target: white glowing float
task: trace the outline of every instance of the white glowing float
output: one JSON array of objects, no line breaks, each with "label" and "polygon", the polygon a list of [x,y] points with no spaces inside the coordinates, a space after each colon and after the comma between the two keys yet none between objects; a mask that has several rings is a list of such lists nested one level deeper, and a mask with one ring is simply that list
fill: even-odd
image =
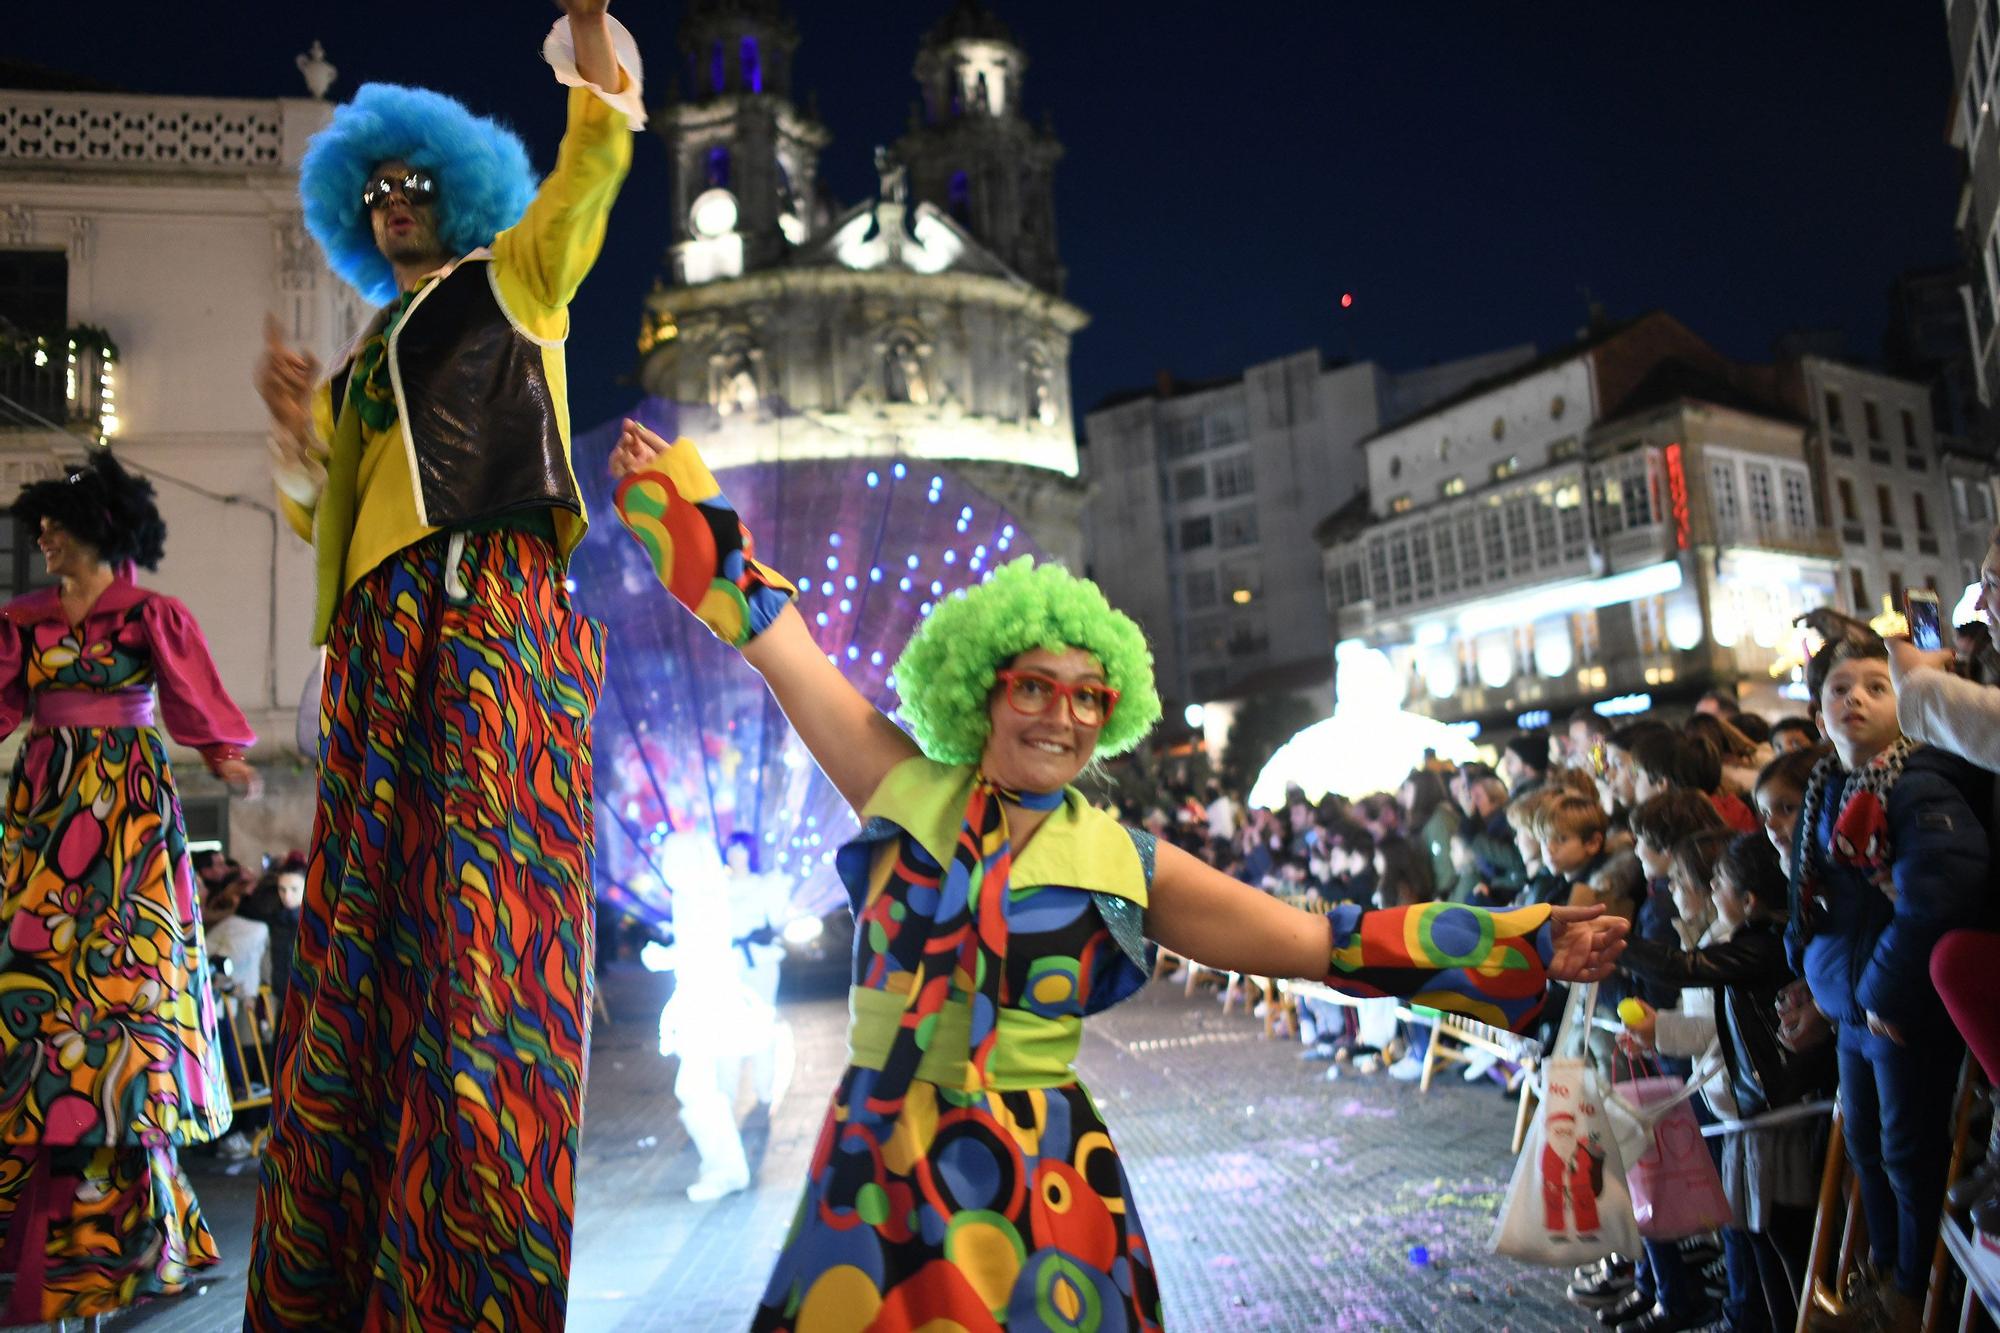
[{"label": "white glowing float", "polygon": [[1256,808],[1281,808],[1288,785],[1298,785],[1313,802],[1330,792],[1353,799],[1377,792],[1394,792],[1429,749],[1451,762],[1469,762],[1479,757],[1476,745],[1468,736],[1434,719],[1401,710],[1402,686],[1387,655],[1351,639],[1336,646],[1336,704],[1334,716],[1306,727],[1277,750],[1256,779],[1248,800]]}]

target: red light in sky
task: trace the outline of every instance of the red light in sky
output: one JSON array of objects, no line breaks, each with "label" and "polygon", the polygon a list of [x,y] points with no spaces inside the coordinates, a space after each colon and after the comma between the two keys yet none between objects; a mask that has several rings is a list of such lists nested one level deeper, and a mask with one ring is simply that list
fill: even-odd
[{"label": "red light in sky", "polygon": [[1343,293],[1340,298],[1340,306],[1344,309],[1351,308],[1354,302],[1353,293]]}]

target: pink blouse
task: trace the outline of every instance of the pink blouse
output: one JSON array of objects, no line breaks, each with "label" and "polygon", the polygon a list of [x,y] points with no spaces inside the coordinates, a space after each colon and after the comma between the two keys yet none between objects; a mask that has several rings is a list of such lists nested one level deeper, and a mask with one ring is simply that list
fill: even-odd
[{"label": "pink blouse", "polygon": [[[142,634],[150,655],[164,726],[173,739],[200,752],[211,771],[230,759],[239,759],[256,739],[244,716],[223,687],[198,624],[181,601],[137,586],[130,565],[122,567],[82,621],[80,641],[85,647],[124,636],[127,649],[134,633]],[[72,636],[55,586],[17,597],[0,609],[12,632],[0,633],[0,739],[14,732],[31,713],[24,649],[32,642],[37,654],[53,649]]]}]

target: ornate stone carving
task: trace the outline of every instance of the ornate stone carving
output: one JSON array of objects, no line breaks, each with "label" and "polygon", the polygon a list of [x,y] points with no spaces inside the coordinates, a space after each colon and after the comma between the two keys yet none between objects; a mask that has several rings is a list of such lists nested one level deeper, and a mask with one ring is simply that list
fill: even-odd
[{"label": "ornate stone carving", "polygon": [[295,63],[304,79],[311,96],[316,100],[324,100],[338,73],[338,69],[325,59],[325,52],[321,42],[315,39],[306,53],[295,56]]},{"label": "ornate stone carving", "polygon": [[764,394],[764,350],[739,333],[724,339],[709,358],[709,402],[720,417],[740,416],[753,420],[761,416]]},{"label": "ornate stone carving", "polygon": [[80,267],[88,264],[93,252],[94,222],[88,215],[76,214],[70,218],[68,253],[71,266]]},{"label": "ornate stone carving", "polygon": [[885,401],[925,406],[935,401],[927,363],[933,348],[910,329],[898,329],[890,334],[878,347],[882,363]]},{"label": "ornate stone carving", "polygon": [[26,246],[32,244],[35,232],[35,214],[27,205],[17,203],[0,210],[0,240],[11,246]]},{"label": "ornate stone carving", "polygon": [[120,105],[116,94],[67,94],[0,90],[0,160],[128,169],[158,167],[219,172],[282,169],[283,124],[275,105],[200,99],[147,99],[145,103]]},{"label": "ornate stone carving", "polygon": [[301,213],[292,212],[274,219],[273,234],[276,253],[278,281],[281,290],[293,292],[309,291],[315,288],[320,267],[316,250],[304,226]]}]

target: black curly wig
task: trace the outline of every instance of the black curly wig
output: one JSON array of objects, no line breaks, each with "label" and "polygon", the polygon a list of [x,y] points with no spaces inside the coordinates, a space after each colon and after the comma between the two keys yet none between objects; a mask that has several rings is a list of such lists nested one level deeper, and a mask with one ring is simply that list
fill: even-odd
[{"label": "black curly wig", "polygon": [[66,479],[35,482],[25,486],[10,508],[23,539],[31,541],[39,534],[44,517],[54,521],[79,541],[95,548],[104,562],[115,566],[129,561],[149,570],[155,569],[164,553],[166,526],[156,506],[152,483],[127,473],[107,450],[100,450],[85,467],[70,469]]}]

